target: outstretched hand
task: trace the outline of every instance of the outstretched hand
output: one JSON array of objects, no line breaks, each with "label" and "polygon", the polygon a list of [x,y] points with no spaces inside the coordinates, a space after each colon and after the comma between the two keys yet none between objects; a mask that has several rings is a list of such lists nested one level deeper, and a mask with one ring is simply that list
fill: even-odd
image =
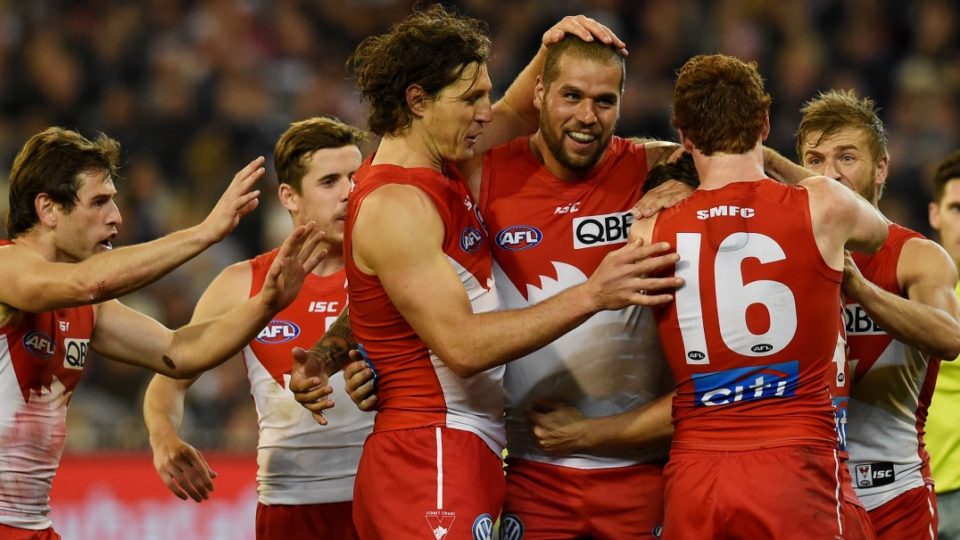
[{"label": "outstretched hand", "polygon": [[297,296],[305,279],[326,255],[327,251],[318,247],[324,235],[323,231],[316,230],[316,225],[312,221],[304,225],[296,227],[286,239],[269,269],[261,291],[262,298],[273,311],[279,312],[290,304]]},{"label": "outstretched hand", "polygon": [[211,242],[219,242],[237,227],[241,218],[254,210],[258,205],[260,190],[254,190],[253,186],[265,173],[263,166],[265,158],[261,156],[253,160],[237,173],[214,207],[200,226],[210,235]]},{"label": "outstretched hand", "polygon": [[180,499],[185,500],[189,497],[198,503],[209,498],[209,494],[214,490],[213,480],[218,475],[208,464],[202,454],[193,447],[178,437],[173,437],[160,443],[152,441],[155,469],[168,489]]},{"label": "outstretched hand", "polygon": [[543,34],[542,41],[543,46],[549,46],[560,41],[568,34],[572,34],[587,42],[591,42],[597,39],[604,43],[615,46],[624,57],[629,54],[626,48],[626,44],[608,27],[589,17],[582,15],[566,16]]},{"label": "outstretched hand", "polygon": [[290,381],[288,386],[297,401],[305,408],[310,411],[314,419],[321,425],[327,425],[327,420],[323,412],[335,405],[329,397],[333,390],[329,383],[328,378],[323,368],[324,363],[315,353],[303,349],[299,347],[295,347],[292,352],[293,356],[293,364]]}]

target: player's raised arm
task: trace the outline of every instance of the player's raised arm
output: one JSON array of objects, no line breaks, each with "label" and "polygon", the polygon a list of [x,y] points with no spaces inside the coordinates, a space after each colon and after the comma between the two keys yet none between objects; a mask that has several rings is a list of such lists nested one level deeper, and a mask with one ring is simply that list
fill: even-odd
[{"label": "player's raised arm", "polygon": [[[36,312],[99,302],[120,296],[149,284],[220,240],[235,228],[242,216],[256,208],[259,192],[254,186],[264,173],[260,156],[237,173],[214,208],[202,223],[150,242],[114,249],[111,244],[121,220],[114,198],[116,191],[109,169],[92,169],[78,175],[79,187],[73,206],[59,201],[50,193],[38,192],[29,203],[33,207],[36,221],[30,228],[15,236],[13,245],[0,247],[0,280],[9,285],[0,289],[0,302],[17,310]],[[57,232],[81,219],[85,221],[80,238],[66,238]],[[17,159],[13,173],[30,171],[29,167],[17,169],[17,163],[35,158],[31,152],[34,148],[29,142]]]},{"label": "player's raised arm", "polygon": [[294,229],[281,248],[280,253],[272,264],[263,287],[259,293],[217,318],[192,323],[172,332],[154,320],[133,310],[114,300],[99,305],[97,309],[97,324],[90,342],[92,348],[105,356],[124,362],[142,366],[176,378],[189,378],[220,363],[238,352],[282,309],[294,299],[307,274],[313,270],[326,253],[317,247],[322,236],[311,224]]}]

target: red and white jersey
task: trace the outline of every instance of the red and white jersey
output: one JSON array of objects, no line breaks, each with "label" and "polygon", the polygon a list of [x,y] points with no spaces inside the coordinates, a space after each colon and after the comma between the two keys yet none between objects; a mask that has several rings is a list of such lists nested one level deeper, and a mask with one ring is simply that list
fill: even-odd
[{"label": "red and white jersey", "polygon": [[[352,501],[354,481],[364,440],[373,428],[373,414],[363,412],[353,405],[345,390],[343,377],[335,376],[328,381],[333,388],[332,399],[341,405],[324,412],[330,422],[325,426],[319,425],[308,411],[297,402],[288,387],[292,370],[291,350],[296,345],[308,350],[334,322],[347,303],[345,274],[343,270],[328,276],[308,275],[297,298],[275,317],[243,351],[243,357],[258,415],[259,431],[258,454],[258,501],[268,505],[296,505]],[[252,275],[250,296],[256,295],[261,289],[270,266],[278,253],[276,249],[250,260]]]},{"label": "red and white jersey", "polygon": [[[908,490],[930,482],[929,458],[923,445],[922,434],[940,362],[893,338],[875,323],[859,304],[848,302],[845,306],[845,321],[849,344],[849,359],[854,372],[854,381],[849,412],[848,446],[850,457],[849,467],[859,496],[868,510],[872,510]],[[865,278],[888,292],[905,297],[906,293],[899,287],[896,271],[903,245],[910,239],[923,238],[920,234],[896,224],[890,224],[888,237],[879,251],[873,256],[854,253],[854,260]]]},{"label": "red and white jersey", "polygon": [[[608,253],[624,245],[633,219],[628,210],[640,199],[647,170],[645,148],[615,136],[602,159],[587,178],[568,182],[551,175],[535,158],[529,146],[529,137],[522,137],[488,151],[484,162],[480,201],[481,210],[493,241],[494,270],[501,298],[507,308],[522,308],[535,304],[585,281]],[[537,446],[527,414],[534,402],[551,398],[571,404],[590,417],[616,415],[670,392],[672,381],[663,359],[651,311],[633,307],[624,310],[599,312],[577,328],[539,350],[507,365],[505,379],[509,456],[576,468],[603,468],[624,466],[666,457],[668,444],[658,448],[638,448],[616,453],[579,453],[568,456],[549,455]]]},{"label": "red and white jersey", "polygon": [[[401,184],[414,186],[430,197],[445,226],[443,249],[448,261],[458,274],[476,314],[499,308],[487,235],[474,202],[463,180],[452,167],[444,173],[425,168],[405,168],[393,165],[365,165],[355,174],[356,182],[348,204],[344,244],[350,303],[350,320],[354,335],[376,372],[379,402],[374,431],[440,426],[469,431],[478,435],[499,456],[505,443],[503,415],[502,365],[467,378],[461,378],[449,369],[416,334],[393,304],[377,277],[364,273],[355,266],[352,254],[352,229],[358,209],[368,194],[386,184]],[[429,287],[430,283],[417,283],[422,287]],[[457,331],[470,332],[469,327]]]},{"label": "red and white jersey", "polygon": [[825,263],[813,235],[807,191],[801,187],[786,186],[771,180],[733,183],[716,190],[698,190],[684,202],[659,214],[653,233],[653,242],[668,241],[680,256],[675,273],[686,280],[671,304],[656,310],[661,340],[676,381],[678,393],[673,406],[674,446],[706,450],[744,450],[781,445],[809,445],[833,450],[837,444],[833,409],[826,379],[837,345],[840,311],[836,308],[842,274]]},{"label": "red and white jersey", "polygon": [[855,492],[848,468],[849,453],[847,449],[847,438],[849,410],[849,397],[853,378],[848,358],[846,334],[842,325],[837,337],[837,343],[832,360],[833,364],[827,373],[827,382],[834,408],[838,443],[837,448],[837,457],[839,461],[842,493],[846,502],[862,507],[862,503]]},{"label": "red and white jersey", "polygon": [[49,492],[64,446],[66,434],[65,422],[68,403],[81,377],[94,325],[94,311],[91,305],[35,314],[21,312],[18,320],[0,328],[0,524],[27,529],[43,529],[51,526]]}]

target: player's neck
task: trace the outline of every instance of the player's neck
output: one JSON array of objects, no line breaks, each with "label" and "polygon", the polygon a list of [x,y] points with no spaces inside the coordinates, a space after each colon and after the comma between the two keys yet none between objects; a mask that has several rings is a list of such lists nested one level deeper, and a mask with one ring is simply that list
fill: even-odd
[{"label": "player's neck", "polygon": [[768,177],[763,168],[762,148],[759,146],[743,154],[715,153],[709,157],[695,150],[693,156],[700,181],[700,189],[718,189],[732,183],[761,180]]},{"label": "player's neck", "polygon": [[344,265],[344,256],[341,244],[336,246],[326,246],[328,253],[319,263],[312,273],[318,276],[328,276],[336,273],[343,269]]},{"label": "player's neck", "polygon": [[429,146],[413,129],[408,129],[405,133],[398,135],[384,135],[378,147],[372,163],[374,165],[386,164],[395,165],[407,168],[429,168],[440,172],[443,167],[443,160],[436,153],[431,151]]},{"label": "player's neck", "polygon": [[57,249],[53,231],[48,229],[44,230],[40,224],[37,224],[29,231],[11,240],[18,245],[35,251],[48,261],[59,262],[74,262],[67,258],[58,256],[59,250]]}]

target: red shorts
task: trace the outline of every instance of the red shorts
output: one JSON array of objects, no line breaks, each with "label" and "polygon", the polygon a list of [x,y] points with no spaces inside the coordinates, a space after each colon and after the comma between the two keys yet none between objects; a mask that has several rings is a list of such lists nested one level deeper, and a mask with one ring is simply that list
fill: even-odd
[{"label": "red shorts", "polygon": [[354,494],[354,522],[360,539],[422,540],[426,538],[449,540],[483,540],[491,538],[493,526],[498,517],[504,498],[504,476],[501,459],[475,434],[462,430],[437,427],[375,432],[366,439],[356,478]]},{"label": "red shorts", "polygon": [[776,447],[756,450],[730,452],[672,449],[670,459],[664,470],[665,480],[665,510],[663,540],[711,539],[721,537],[775,540],[832,540],[841,538],[841,514],[839,488],[839,466],[834,449]]},{"label": "red shorts", "polygon": [[342,540],[357,540],[357,535],[352,522],[352,501],[332,503],[296,505],[265,505],[258,502],[256,514],[256,540],[287,540],[293,538]]},{"label": "red shorts", "polygon": [[857,495],[852,483],[852,479],[845,461],[841,461],[840,465],[841,491],[842,496],[841,500],[844,531],[843,536],[845,540],[878,540],[868,514]]},{"label": "red shorts", "polygon": [[39,530],[35,530],[19,528],[6,525],[0,524],[0,540],[62,540],[61,536],[51,527],[46,529]]},{"label": "red shorts", "polygon": [[663,464],[644,464],[625,467],[597,469],[579,469],[553,465],[520,459],[508,459],[507,476],[507,494],[500,530],[502,540],[512,540],[520,538],[524,540],[591,538],[597,540],[652,539],[658,536],[663,516]]},{"label": "red shorts", "polygon": [[900,540],[904,539],[917,540],[935,540],[937,536],[938,522],[937,507],[933,486],[927,485],[911,489],[901,494],[892,500],[870,511],[869,516],[879,540]]}]

